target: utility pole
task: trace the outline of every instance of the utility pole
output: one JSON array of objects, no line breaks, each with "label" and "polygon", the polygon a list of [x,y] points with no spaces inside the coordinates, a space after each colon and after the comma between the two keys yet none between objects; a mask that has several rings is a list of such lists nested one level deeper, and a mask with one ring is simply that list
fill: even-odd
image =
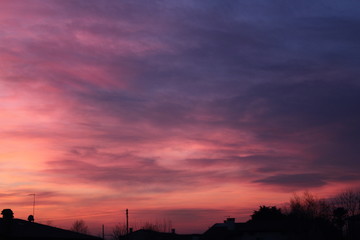
[{"label": "utility pole", "polygon": [[102,236],[103,240],[105,239],[105,228],[103,223],[102,228]]},{"label": "utility pole", "polygon": [[129,233],[129,228],[128,215],[128,209],[126,209],[126,231],[128,235]]}]

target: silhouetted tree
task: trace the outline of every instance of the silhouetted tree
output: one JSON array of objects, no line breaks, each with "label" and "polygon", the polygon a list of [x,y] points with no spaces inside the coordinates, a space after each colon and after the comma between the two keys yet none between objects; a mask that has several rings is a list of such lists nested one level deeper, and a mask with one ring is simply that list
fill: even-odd
[{"label": "silhouetted tree", "polygon": [[172,222],[169,220],[164,219],[162,222],[158,221],[154,222],[156,223],[150,222],[145,222],[143,225],[142,223],[141,229],[148,230],[150,230],[158,232],[171,232],[172,226]]},{"label": "silhouetted tree", "polygon": [[173,229],[172,221],[168,219],[163,219],[161,226],[162,229],[160,229],[164,232],[171,232]]},{"label": "silhouetted tree", "polygon": [[337,228],[341,230],[342,230],[343,226],[344,228],[346,218],[347,216],[347,211],[346,209],[342,207],[339,207],[333,210],[333,221]]},{"label": "silhouetted tree", "polygon": [[251,216],[251,220],[254,221],[271,221],[280,220],[284,219],[285,215],[282,213],[281,209],[274,207],[276,206],[269,207],[271,206],[260,206],[258,211],[254,211],[254,212]]},{"label": "silhouetted tree", "polygon": [[2,214],[4,219],[13,219],[14,217],[13,211],[10,209],[3,209],[1,213]]},{"label": "silhouetted tree", "polygon": [[149,222],[145,222],[142,226],[141,228],[145,230],[149,230],[153,231],[160,232],[160,230],[161,226],[158,224]]},{"label": "silhouetted tree", "polygon": [[142,223],[141,229],[150,230],[157,232],[171,232],[172,227],[172,223],[171,220],[167,220],[165,218],[162,222],[158,221],[154,222],[156,223],[150,222],[145,222],[143,225]]},{"label": "silhouetted tree", "polygon": [[29,223],[30,222],[34,222],[34,216],[33,215],[29,215],[28,218]]},{"label": "silhouetted tree", "polygon": [[331,207],[329,203],[322,199],[319,199],[310,193],[308,192],[304,192],[302,196],[297,195],[295,194],[293,198],[290,199],[290,210],[289,215],[295,216],[299,218],[305,218],[309,219],[320,218],[327,220],[331,220],[332,212]]},{"label": "silhouetted tree", "polygon": [[293,231],[299,236],[303,239],[311,240],[312,239],[316,240],[325,239],[339,239],[340,234],[333,224],[332,219],[332,209],[330,205],[327,201],[318,198],[308,192],[304,192],[303,196],[295,195],[290,200],[290,208],[288,214],[288,218]]},{"label": "silhouetted tree", "polygon": [[88,234],[88,229],[87,225],[86,225],[84,220],[80,219],[81,220],[76,220],[73,224],[70,230],[80,233],[84,234]]},{"label": "silhouetted tree", "polygon": [[345,191],[344,191],[335,196],[334,201],[334,205],[337,207],[343,208],[347,211],[347,215],[350,216],[356,216],[354,215],[360,214],[360,191],[355,191],[350,189]]},{"label": "silhouetted tree", "polygon": [[112,230],[112,239],[115,240],[119,240],[119,239],[127,234],[127,228],[125,224],[119,224],[115,226]]}]

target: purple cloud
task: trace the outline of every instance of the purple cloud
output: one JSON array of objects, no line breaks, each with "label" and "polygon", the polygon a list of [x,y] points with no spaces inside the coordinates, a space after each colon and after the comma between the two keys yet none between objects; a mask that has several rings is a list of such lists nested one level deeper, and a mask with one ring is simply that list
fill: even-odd
[{"label": "purple cloud", "polygon": [[308,173],[304,174],[281,174],[268,177],[261,179],[256,180],[253,182],[258,183],[259,183],[267,185],[273,185],[295,190],[307,188],[320,187],[326,185],[326,182],[322,176],[318,174]]},{"label": "purple cloud", "polygon": [[[36,189],[40,192],[50,192],[55,186],[61,186],[57,194],[65,198],[76,194],[63,187],[71,182],[84,186],[93,185],[101,196],[94,198],[94,204],[103,198],[111,202],[110,192],[130,184],[133,192],[121,197],[127,201],[155,201],[148,195],[134,196],[142,192],[171,198],[171,194],[194,196],[198,192],[216,195],[217,191],[252,186],[255,190],[258,186],[284,190],[309,188],[324,189],[333,185],[359,185],[360,99],[359,70],[359,3],[334,1],[312,2],[218,1],[197,2],[193,1],[105,1],[34,1],[28,4],[5,0],[0,11],[0,60],[1,64],[0,81],[0,113],[2,128],[0,135],[4,141],[0,153],[10,160],[0,160],[8,188],[25,189]],[[8,176],[21,173],[29,179],[16,181]],[[83,197],[76,196],[78,206]]]}]

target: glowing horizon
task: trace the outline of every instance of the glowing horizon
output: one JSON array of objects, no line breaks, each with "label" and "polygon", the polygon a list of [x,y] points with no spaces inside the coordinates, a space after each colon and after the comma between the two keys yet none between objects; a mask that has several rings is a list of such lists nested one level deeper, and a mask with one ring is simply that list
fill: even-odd
[{"label": "glowing horizon", "polygon": [[125,219],[120,216],[128,208],[135,223],[168,219],[179,232],[200,232],[230,215],[244,222],[259,205],[281,205],[287,202],[293,193],[307,190],[322,198],[328,198],[345,188],[360,188],[359,141],[360,99],[357,25],[359,21],[359,3],[328,2],[324,3],[271,3],[248,1],[237,3],[182,1],[159,1],[155,3],[144,1],[42,1],[32,0],[28,2],[3,0],[0,4],[0,169],[0,208],[12,208],[16,218],[26,219],[32,212],[32,194],[36,194],[35,221],[66,227],[81,217],[95,229],[90,232],[97,234],[102,224],[111,227]]}]

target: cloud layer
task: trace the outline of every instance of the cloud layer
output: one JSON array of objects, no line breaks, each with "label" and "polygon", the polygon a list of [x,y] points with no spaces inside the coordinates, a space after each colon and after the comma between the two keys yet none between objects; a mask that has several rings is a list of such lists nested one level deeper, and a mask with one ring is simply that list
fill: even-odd
[{"label": "cloud layer", "polygon": [[[359,47],[359,3],[352,1],[303,1],[299,3],[256,1],[209,1],[202,3],[195,1],[106,1],[33,1],[25,4],[19,1],[3,1],[0,11],[0,113],[1,129],[0,133],[1,205],[17,208],[20,216],[25,217],[33,205],[27,194],[36,192],[39,196],[39,214],[45,219],[69,219],[69,209],[77,216],[91,216],[85,213],[94,208],[100,213],[129,208],[146,210],[161,209],[162,213],[179,219],[178,223],[185,231],[190,228],[179,212],[210,212],[221,219],[224,211],[234,210],[233,215],[239,214],[239,210],[263,204],[274,204],[286,201],[292,192],[308,189],[325,197],[335,193],[339,188],[359,186],[360,122]],[[196,215],[203,228],[209,216]],[[116,222],[112,216],[110,223]]]}]

